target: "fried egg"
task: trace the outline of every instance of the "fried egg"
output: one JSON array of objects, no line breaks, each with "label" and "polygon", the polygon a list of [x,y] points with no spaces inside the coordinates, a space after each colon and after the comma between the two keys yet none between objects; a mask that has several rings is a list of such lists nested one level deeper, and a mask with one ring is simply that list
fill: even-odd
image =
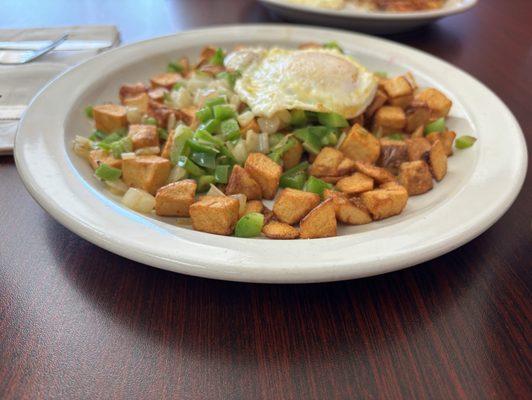
[{"label": "fried egg", "polygon": [[335,9],[339,9],[343,8],[345,4],[345,0],[290,0],[288,1],[292,3],[305,5],[324,8]]},{"label": "fried egg", "polygon": [[338,113],[346,118],[353,118],[361,114],[373,100],[378,86],[377,78],[352,58],[333,49],[324,49],[316,48],[300,50],[293,50],[278,48],[265,49],[257,48],[247,48],[230,53],[226,58],[225,62],[227,69],[241,72],[241,78],[236,81],[235,91],[257,116],[272,117],[277,111],[297,109],[309,111]]}]

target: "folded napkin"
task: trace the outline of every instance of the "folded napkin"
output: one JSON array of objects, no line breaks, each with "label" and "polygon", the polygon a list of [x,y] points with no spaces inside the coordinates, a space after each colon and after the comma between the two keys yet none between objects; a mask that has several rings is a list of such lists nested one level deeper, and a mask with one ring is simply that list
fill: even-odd
[{"label": "folded napkin", "polygon": [[[98,54],[98,53],[107,49],[93,49],[78,51],[67,51],[55,50],[27,64],[14,66],[0,65],[0,107],[27,105],[34,96],[44,85],[66,69]],[[96,40],[110,41],[113,48],[119,44],[119,34],[115,26],[70,26],[68,27],[25,29],[0,29],[0,41],[18,41],[53,40],[65,33],[69,35],[68,40]],[[15,133],[18,124],[16,120],[0,120],[0,154],[12,154]]]}]

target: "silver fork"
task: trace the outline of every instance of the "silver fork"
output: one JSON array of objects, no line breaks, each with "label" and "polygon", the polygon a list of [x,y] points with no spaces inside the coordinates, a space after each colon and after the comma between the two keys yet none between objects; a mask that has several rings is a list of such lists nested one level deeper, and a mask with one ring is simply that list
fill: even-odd
[{"label": "silver fork", "polygon": [[12,65],[17,64],[24,64],[29,62],[51,51],[66,40],[68,38],[68,34],[65,34],[58,39],[54,41],[50,44],[42,48],[34,50],[18,51],[0,51],[0,64]]}]

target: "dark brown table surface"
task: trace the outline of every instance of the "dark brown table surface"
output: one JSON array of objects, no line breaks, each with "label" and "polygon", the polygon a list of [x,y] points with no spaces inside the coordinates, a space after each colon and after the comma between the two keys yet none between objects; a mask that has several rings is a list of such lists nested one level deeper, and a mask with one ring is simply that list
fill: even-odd
[{"label": "dark brown table surface", "polygon": [[[142,398],[221,399],[476,398],[523,399],[532,396],[531,349],[532,218],[530,174],[516,203],[494,226],[472,242],[440,258],[406,270],[372,278],[337,283],[285,286],[232,283],[196,278],[151,268],[109,253],[81,239],[53,220],[27,193],[17,173],[12,157],[0,157],[0,399],[38,398]],[[480,0],[476,9],[415,32],[389,38],[435,54],[476,76],[494,90],[514,112],[530,142],[532,119],[532,2],[528,0]],[[22,27],[111,22],[119,27],[124,43],[199,26],[239,22],[276,21],[257,2],[244,0],[147,0],[141,1],[3,0],[0,27]]]}]

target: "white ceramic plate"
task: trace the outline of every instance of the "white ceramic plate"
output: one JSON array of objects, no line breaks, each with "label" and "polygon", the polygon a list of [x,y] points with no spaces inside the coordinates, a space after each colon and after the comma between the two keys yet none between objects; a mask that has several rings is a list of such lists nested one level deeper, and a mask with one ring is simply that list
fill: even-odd
[{"label": "white ceramic plate", "polygon": [[[407,267],[441,255],[471,240],[493,224],[513,202],[523,183],[527,161],[526,145],[520,128],[509,110],[491,91],[470,76],[451,65],[419,51],[384,40],[340,31],[283,25],[242,25],[196,30],[136,43],[100,55],[68,71],[49,84],[32,102],[20,124],[16,139],[15,156],[19,173],[31,194],[55,219],[77,234],[99,246],[125,257],[153,266],[192,275],[238,281],[267,282],[310,282],[339,280],[379,274]],[[76,134],[88,134],[90,125],[83,113],[83,106],[116,99],[119,86],[125,82],[136,82],[164,69],[168,61],[180,55],[196,56],[204,44],[215,44],[228,48],[240,43],[294,47],[311,37],[335,40],[372,70],[389,71],[392,75],[412,70],[420,85],[438,87],[454,101],[449,125],[460,134],[472,134],[480,138],[474,147],[458,152],[450,159],[448,176],[430,192],[410,199],[405,210],[400,216],[358,227],[341,227],[338,237],[312,240],[278,241],[263,239],[244,239],[212,235],[177,226],[174,220],[146,216],[127,209],[94,178],[91,168],[71,150],[71,143]]]},{"label": "white ceramic plate", "polygon": [[289,0],[259,0],[269,9],[283,18],[292,21],[350,29],[375,34],[391,34],[411,30],[437,20],[441,18],[464,12],[476,5],[477,0],[448,0],[444,7],[438,10],[400,13],[369,11],[353,5],[347,5],[344,9],[336,10],[291,3]]}]

